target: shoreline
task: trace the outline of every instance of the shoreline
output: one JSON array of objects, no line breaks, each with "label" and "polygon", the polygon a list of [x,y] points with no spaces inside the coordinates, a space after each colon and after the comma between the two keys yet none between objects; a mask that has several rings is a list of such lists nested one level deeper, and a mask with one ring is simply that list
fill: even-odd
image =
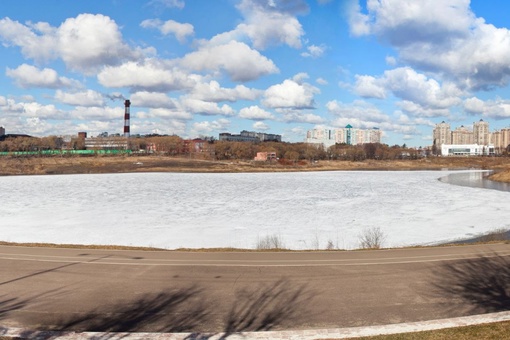
[{"label": "shoreline", "polygon": [[293,165],[282,165],[275,162],[270,163],[250,161],[219,161],[148,155],[123,156],[63,157],[58,156],[44,157],[0,157],[0,176],[38,175],[71,174],[131,173],[144,172],[179,172],[204,173],[292,172],[321,171],[373,171],[450,170],[493,170],[494,174],[489,177],[489,180],[510,183],[510,157],[436,157],[414,160],[387,160],[341,161],[337,160],[303,161]]}]

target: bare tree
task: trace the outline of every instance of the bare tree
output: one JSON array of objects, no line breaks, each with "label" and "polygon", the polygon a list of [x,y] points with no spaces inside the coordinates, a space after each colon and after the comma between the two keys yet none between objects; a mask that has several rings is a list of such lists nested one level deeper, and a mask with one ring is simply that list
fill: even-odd
[{"label": "bare tree", "polygon": [[382,230],[378,227],[370,227],[372,228],[367,228],[362,231],[358,236],[360,248],[365,249],[380,249],[386,238],[386,236]]}]

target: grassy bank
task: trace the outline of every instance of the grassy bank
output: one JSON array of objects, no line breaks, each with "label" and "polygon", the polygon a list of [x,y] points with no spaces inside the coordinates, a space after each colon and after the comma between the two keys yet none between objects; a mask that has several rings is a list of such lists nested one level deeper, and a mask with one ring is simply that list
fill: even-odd
[{"label": "grassy bank", "polygon": [[247,161],[215,161],[168,157],[164,156],[145,156],[131,155],[115,156],[97,155],[99,156],[85,157],[76,156],[68,157],[57,156],[43,157],[0,157],[0,175],[30,175],[63,174],[116,173],[147,172],[272,172],[295,171],[323,171],[346,170],[430,170],[453,169],[492,169],[498,172],[493,178],[494,180],[510,182],[510,158],[496,157],[436,157],[414,160],[368,160],[356,162],[352,161],[333,161],[301,162],[295,165],[285,165],[274,163]]}]

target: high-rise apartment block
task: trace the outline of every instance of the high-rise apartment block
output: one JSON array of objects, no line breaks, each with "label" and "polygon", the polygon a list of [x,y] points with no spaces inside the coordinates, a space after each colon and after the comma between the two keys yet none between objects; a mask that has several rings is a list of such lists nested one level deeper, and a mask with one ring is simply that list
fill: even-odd
[{"label": "high-rise apartment block", "polygon": [[0,127],[0,137],[5,135],[5,128],[1,126]]},{"label": "high-rise apartment block", "polygon": [[[498,154],[507,149],[510,145],[510,128],[505,128],[491,133],[489,129],[489,123],[482,120],[473,123],[473,128],[471,129],[462,125],[451,132],[449,124],[444,122],[437,124],[433,131],[434,144],[444,155],[446,149],[448,154],[472,154],[472,152],[467,150],[479,150],[475,147],[480,147],[480,154],[490,154],[494,153]],[[445,145],[449,147],[440,148]]]},{"label": "high-rise apartment block", "polygon": [[473,132],[468,128],[463,125],[459,127],[458,127],[453,131],[451,132],[452,136],[452,144],[472,144],[474,143],[473,138]]},{"label": "high-rise apartment block", "polygon": [[439,125],[438,123],[433,131],[433,135],[434,143],[437,147],[439,147],[444,144],[452,144],[452,138],[450,126],[449,124],[443,121]]},{"label": "high-rise apartment block", "polygon": [[336,144],[346,144],[353,145],[371,143],[380,143],[382,134],[381,130],[377,128],[367,129],[359,129],[353,128],[350,124],[343,128],[332,129],[326,128],[318,128],[307,131],[307,135],[305,143],[314,144],[323,144],[326,148]]}]

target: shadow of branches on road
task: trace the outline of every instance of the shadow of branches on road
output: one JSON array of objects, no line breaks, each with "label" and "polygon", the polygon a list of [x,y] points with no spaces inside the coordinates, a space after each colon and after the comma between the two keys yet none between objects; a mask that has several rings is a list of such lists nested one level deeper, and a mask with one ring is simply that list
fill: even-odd
[{"label": "shadow of branches on road", "polygon": [[236,291],[234,300],[230,308],[228,302],[224,305],[213,305],[203,289],[195,285],[188,288],[177,289],[157,294],[147,294],[140,298],[93,310],[84,314],[76,314],[55,322],[52,326],[43,327],[44,330],[23,333],[23,336],[28,338],[54,331],[58,332],[81,331],[101,332],[96,339],[122,338],[124,332],[190,332],[186,339],[191,340],[205,340],[214,336],[220,339],[226,339],[233,334],[251,331],[265,331],[280,327],[299,324],[305,320],[313,294],[303,286],[294,286],[285,278],[269,284],[261,285],[254,289],[243,288]]},{"label": "shadow of branches on road", "polygon": [[[191,331],[207,319],[209,310],[201,298],[202,289],[193,286],[188,288],[174,290],[157,294],[148,294],[136,300],[101,309],[80,316],[74,317],[61,321],[54,329],[65,331],[71,330],[76,331],[111,332],[142,332],[146,331],[157,332],[184,332]],[[113,311],[107,313],[106,308]]]},{"label": "shadow of branches on road", "polygon": [[510,310],[510,258],[501,256],[494,254],[494,256],[445,263],[439,271],[435,273],[435,285],[439,296],[457,300],[467,304],[471,313],[483,313],[505,311]]},{"label": "shadow of branches on road", "polygon": [[[17,298],[5,298],[5,296],[1,296],[3,297],[0,297],[0,321],[1,321],[9,314],[14,311],[18,310],[22,308],[26,305],[26,301],[22,301]],[[6,330],[7,329],[2,326],[0,326],[0,336],[6,334]]]},{"label": "shadow of branches on road", "polygon": [[303,286],[293,288],[286,279],[281,279],[273,284],[260,286],[258,289],[250,290],[243,289],[237,292],[235,301],[226,319],[223,339],[234,333],[249,331],[267,331],[279,326],[283,326],[287,323],[293,323],[300,322],[306,316],[308,305],[313,298],[313,294]]}]

